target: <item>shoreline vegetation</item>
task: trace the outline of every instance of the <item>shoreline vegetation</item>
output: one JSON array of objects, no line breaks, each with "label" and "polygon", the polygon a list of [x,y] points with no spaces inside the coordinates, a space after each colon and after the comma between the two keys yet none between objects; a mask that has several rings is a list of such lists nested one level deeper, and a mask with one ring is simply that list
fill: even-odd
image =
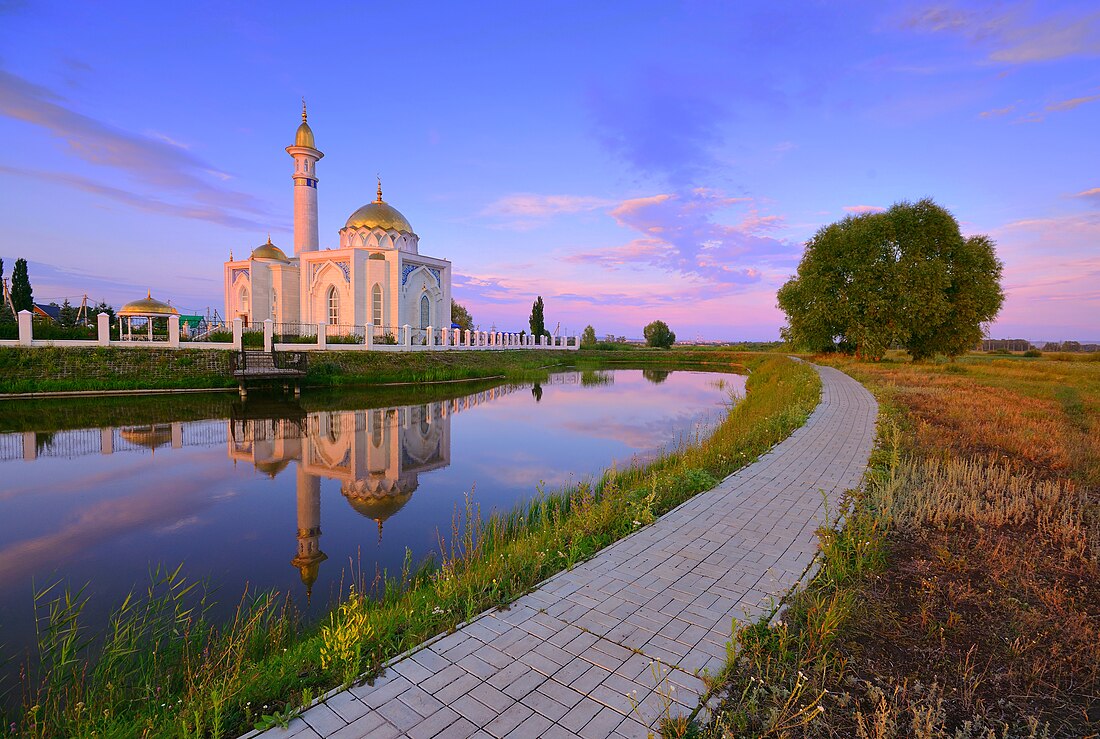
[{"label": "shoreline vegetation", "polygon": [[[572,567],[757,458],[804,423],[818,402],[821,384],[812,368],[777,355],[675,351],[630,353],[622,364],[611,361],[628,352],[575,352],[569,357],[576,368],[655,367],[682,369],[751,370],[747,392],[709,438],[695,440],[640,467],[607,471],[597,480],[554,491],[533,490],[533,500],[513,510],[483,516],[474,495],[468,497],[437,557],[421,564],[407,559],[401,573],[349,573],[345,599],[317,624],[304,624],[282,594],[245,592],[232,622],[215,626],[204,619],[207,597],[178,570],[156,574],[146,593],[127,599],[111,618],[105,633],[93,635],[81,621],[84,591],[40,590],[33,604],[40,618],[39,652],[23,673],[18,711],[9,719],[20,736],[235,736],[253,728],[283,724],[296,708],[333,688],[377,673],[386,661],[492,607],[505,605],[557,572]],[[513,361],[515,353],[455,353],[476,358],[477,369],[517,380],[546,374],[537,357]],[[431,377],[472,371],[466,366],[416,368]],[[142,412],[149,418],[161,412],[151,402]],[[326,401],[303,393],[303,404]],[[27,425],[37,412],[33,408],[21,422]],[[32,401],[45,409],[55,401]]]},{"label": "shoreline vegetation", "polygon": [[956,361],[915,363],[895,351],[878,363],[831,355],[812,359],[836,367],[864,383],[880,401],[879,437],[863,487],[851,493],[842,523],[820,530],[820,567],[805,588],[793,594],[771,621],[735,624],[727,667],[712,683],[719,705],[707,722],[667,721],[662,736],[703,737],[752,736],[983,739],[1097,736],[1100,719],[1100,364],[1090,356],[1057,356],[1041,359],[970,353]]}]

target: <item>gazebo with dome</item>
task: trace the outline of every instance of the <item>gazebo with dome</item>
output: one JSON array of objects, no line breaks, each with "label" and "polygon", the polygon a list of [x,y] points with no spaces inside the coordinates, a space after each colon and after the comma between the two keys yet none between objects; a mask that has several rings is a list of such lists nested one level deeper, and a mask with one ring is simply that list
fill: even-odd
[{"label": "gazebo with dome", "polygon": [[321,249],[318,234],[317,163],[324,155],[317,149],[303,104],[302,121],[297,130],[294,145],[285,148],[294,161],[294,245],[292,257],[269,239],[252,250],[247,259],[226,261],[224,265],[224,291],[227,320],[239,318],[248,326],[270,320],[277,324],[276,334],[295,333],[294,326],[308,325],[310,334],[321,323],[329,336],[355,334],[370,330],[376,340],[395,335],[404,324],[416,329],[450,327],[451,263],[419,253],[419,238],[407,218],[383,199],[381,181],[377,183],[376,198],[353,212],[338,233],[338,246]]},{"label": "gazebo with dome", "polygon": [[[173,315],[179,315],[178,311],[170,305],[157,299],[152,298],[150,290],[145,298],[132,301],[124,305],[117,313],[119,321],[120,340],[126,341],[143,340],[153,341],[155,336],[154,331],[154,322],[158,319],[166,319]],[[138,319],[139,332],[134,334],[134,319]]]}]

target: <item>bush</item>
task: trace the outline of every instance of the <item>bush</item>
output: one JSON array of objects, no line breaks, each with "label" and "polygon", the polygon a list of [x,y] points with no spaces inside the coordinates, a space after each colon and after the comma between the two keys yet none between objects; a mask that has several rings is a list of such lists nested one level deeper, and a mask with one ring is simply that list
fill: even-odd
[{"label": "bush", "polygon": [[1033,358],[1042,357],[1042,352],[1037,349],[1029,349],[1023,353],[1023,357],[1031,357]]}]

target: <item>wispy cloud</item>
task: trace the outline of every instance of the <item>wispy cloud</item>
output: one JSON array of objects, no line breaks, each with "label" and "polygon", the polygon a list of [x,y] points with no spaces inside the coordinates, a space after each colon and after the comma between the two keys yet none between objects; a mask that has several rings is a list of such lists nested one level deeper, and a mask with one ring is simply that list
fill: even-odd
[{"label": "wispy cloud", "polygon": [[1068,111],[1087,103],[1094,102],[1100,100],[1100,94],[1092,94],[1094,95],[1081,96],[1054,102],[1047,105],[1045,109],[1048,111]]},{"label": "wispy cloud", "polygon": [[1074,194],[1070,197],[1086,199],[1100,204],[1100,187],[1093,187]]},{"label": "wispy cloud", "polygon": [[566,194],[554,195],[547,195],[531,193],[516,193],[501,197],[488,205],[481,211],[481,216],[498,220],[498,227],[526,230],[545,224],[555,216],[589,212],[614,205],[616,201],[592,196],[570,195]]},{"label": "wispy cloud", "polygon": [[1100,55],[1100,12],[1082,13],[1069,11],[1037,18],[1035,8],[1042,10],[1048,6],[1028,3],[1009,6],[991,6],[973,10],[959,8],[952,4],[942,4],[925,7],[904,20],[904,26],[919,31],[933,33],[950,33],[964,37],[972,43],[985,49],[988,61],[1007,64],[1025,64],[1051,61],[1069,57]]},{"label": "wispy cloud", "polygon": [[995,118],[1004,116],[1014,112],[1017,108],[1017,104],[1012,104],[1010,105],[999,108],[992,109],[980,112],[979,115],[982,118]]},{"label": "wispy cloud", "polygon": [[588,106],[594,121],[597,138],[613,154],[644,174],[660,177],[675,187],[686,186],[698,181],[719,166],[716,151],[724,139],[722,127],[730,115],[725,105],[703,90],[694,91],[690,81],[667,73],[654,72],[623,82],[619,86],[593,89],[588,95]]},{"label": "wispy cloud", "polygon": [[199,220],[256,232],[274,228],[290,228],[284,217],[272,217],[261,219],[239,214],[233,210],[221,207],[216,198],[207,198],[206,193],[195,193],[195,198],[190,202],[173,203],[103,184],[96,180],[73,174],[21,169],[0,164],[0,175],[22,178],[30,178],[66,186],[116,201],[135,209],[157,214]]},{"label": "wispy cloud", "polygon": [[[166,193],[180,200],[187,217],[209,219],[221,224],[254,229],[256,218],[270,219],[271,213],[267,205],[249,194],[221,187],[215,180],[223,179],[215,168],[164,134],[141,134],[123,130],[75,111],[56,93],[0,68],[0,114],[42,128],[65,143],[72,154],[90,164],[116,169],[153,188],[162,196]],[[102,188],[99,193],[137,207],[142,196],[111,188]],[[54,177],[54,181],[90,191],[91,180],[39,173],[38,178]]]},{"label": "wispy cloud", "polygon": [[862,214],[883,212],[887,209],[881,206],[867,205],[855,205],[851,206],[843,206],[843,211],[847,213],[859,215]]},{"label": "wispy cloud", "polygon": [[584,251],[564,257],[565,261],[576,264],[596,264],[608,269],[651,267],[703,280],[709,284],[742,285],[759,281],[768,266],[793,259],[796,248],[775,238],[758,234],[782,224],[782,217],[762,214],[752,207],[737,225],[718,224],[711,219],[718,212],[746,202],[746,198],[732,198],[708,188],[696,188],[684,194],[666,193],[624,201],[609,212],[620,225],[639,232],[641,236],[619,246]]}]

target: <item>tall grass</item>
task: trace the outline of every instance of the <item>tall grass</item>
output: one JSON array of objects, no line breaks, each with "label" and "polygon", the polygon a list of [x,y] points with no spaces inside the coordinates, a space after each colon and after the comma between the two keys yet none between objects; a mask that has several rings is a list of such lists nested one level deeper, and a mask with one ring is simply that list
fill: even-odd
[{"label": "tall grass", "polygon": [[528,504],[484,517],[473,494],[456,514],[450,536],[441,539],[438,559],[418,564],[408,557],[400,573],[351,573],[347,597],[320,626],[304,626],[286,602],[272,593],[245,596],[234,621],[216,627],[203,616],[207,599],[183,583],[179,570],[159,579],[143,598],[127,600],[112,620],[112,637],[93,641],[82,638],[81,612],[84,595],[48,594],[40,601],[45,626],[36,665],[25,674],[23,706],[13,718],[20,733],[32,737],[79,736],[230,736],[286,716],[303,698],[378,672],[387,660],[493,606],[507,603],[551,575],[580,562],[756,458],[804,422],[819,398],[819,383],[812,369],[780,357],[756,357],[747,393],[710,437],[669,452],[643,467],[609,471],[593,482],[539,494]]}]

